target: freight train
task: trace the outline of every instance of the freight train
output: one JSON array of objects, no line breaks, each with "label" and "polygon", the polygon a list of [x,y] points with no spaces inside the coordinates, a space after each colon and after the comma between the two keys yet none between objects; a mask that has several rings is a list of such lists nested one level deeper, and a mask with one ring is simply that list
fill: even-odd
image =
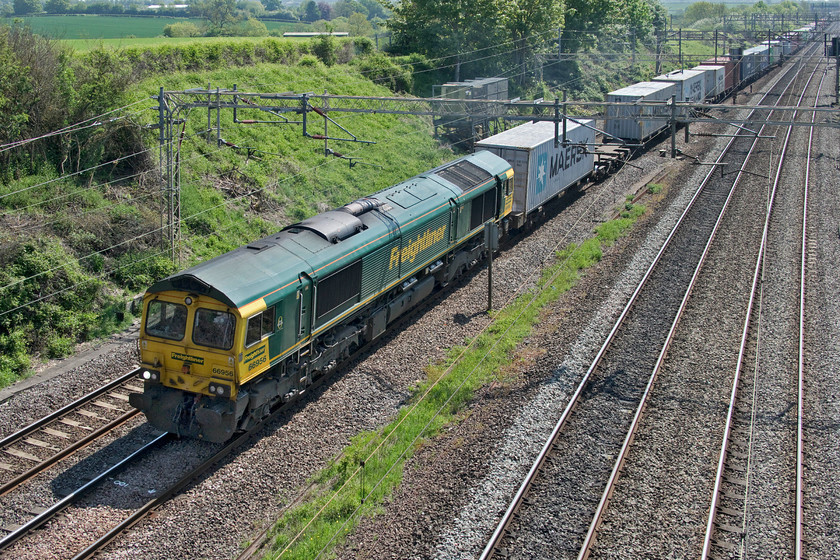
[{"label": "freight train", "polygon": [[[655,137],[669,126],[672,109],[664,103],[674,98],[678,102],[698,103],[719,101],[736,90],[754,81],[799,48],[813,36],[812,27],[808,26],[785,34],[774,40],[769,40],[749,49],[733,48],[728,56],[719,56],[705,61],[691,69],[678,70],[608,93],[605,100],[609,103],[624,103],[607,107],[604,130],[606,140],[635,144],[642,144]],[[675,115],[678,122],[690,114],[683,106]],[[663,102],[663,105],[632,105],[641,101]]]},{"label": "freight train", "polygon": [[[550,200],[570,188],[609,172],[609,165],[595,158],[595,122],[578,118],[567,124],[564,143],[556,141],[554,122],[529,122],[476,143],[478,151],[391,187],[287,227],[279,232],[156,282],[144,294],[139,345],[144,391],[130,396],[130,404],[143,412],[154,427],[183,436],[221,442],[258,423],[277,408],[299,398],[363,345],[380,337],[401,317],[436,290],[457,279],[487,256],[489,236],[503,237],[510,229],[521,227]],[[681,90],[691,95],[697,79],[704,89],[706,74],[702,71],[689,75]],[[651,87],[676,87],[671,83],[653,80]],[[625,138],[632,141],[637,135],[631,125]],[[713,84],[719,82],[717,70],[711,68]]]}]

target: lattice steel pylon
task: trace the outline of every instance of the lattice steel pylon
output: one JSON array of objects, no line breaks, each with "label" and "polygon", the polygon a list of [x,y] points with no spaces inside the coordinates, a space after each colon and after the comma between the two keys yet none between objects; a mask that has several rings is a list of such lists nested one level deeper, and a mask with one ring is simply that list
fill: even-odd
[{"label": "lattice steel pylon", "polygon": [[176,155],[174,143],[174,131],[176,123],[172,106],[167,102],[167,98],[161,86],[157,100],[159,105],[153,109],[158,110],[159,122],[157,127],[159,131],[159,164],[161,173],[162,197],[161,229],[163,244],[168,245],[170,257],[173,262],[180,264],[180,223],[181,215],[179,175],[179,171],[176,167]]}]

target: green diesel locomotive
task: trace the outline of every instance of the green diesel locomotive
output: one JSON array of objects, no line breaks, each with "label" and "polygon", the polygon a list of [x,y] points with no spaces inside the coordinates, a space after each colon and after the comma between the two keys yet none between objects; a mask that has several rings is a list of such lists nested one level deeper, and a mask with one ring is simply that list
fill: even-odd
[{"label": "green diesel locomotive", "polygon": [[261,420],[279,406],[300,396],[317,380],[329,374],[358,347],[381,336],[393,322],[439,287],[451,282],[486,255],[483,229],[488,222],[502,222],[513,206],[513,171],[506,161],[488,152],[477,152],[356,201],[289,226],[284,230],[157,282],[145,293],[140,338],[141,370],[145,392],[131,395],[131,404],[142,411],[155,428],[220,443]]}]

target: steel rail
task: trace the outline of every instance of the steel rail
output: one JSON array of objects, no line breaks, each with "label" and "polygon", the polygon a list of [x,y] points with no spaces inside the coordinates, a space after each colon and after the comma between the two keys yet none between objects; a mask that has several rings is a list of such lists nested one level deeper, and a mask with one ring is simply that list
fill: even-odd
[{"label": "steel rail", "polygon": [[[13,478],[0,486],[0,496],[5,495],[26,481],[99,438],[139,414],[138,410],[132,409],[91,432],[29,469]],[[11,446],[55,421],[74,412],[75,410],[132,379],[138,374],[139,367],[41,419],[14,433],[0,441],[0,448]]]},{"label": "steel rail", "polygon": [[[771,216],[775,200],[775,196],[781,173],[792,126],[788,131],[779,161],[776,176],[768,202],[761,242],[756,260],[750,294],[742,330],[741,341],[734,374],[727,417],[723,435],[714,487],[712,493],[703,546],[701,560],[708,560],[710,556],[711,541],[714,530],[714,525],[723,478],[729,441],[732,429],[743,362],[747,349],[751,318],[755,304],[756,296],[759,290],[760,280],[764,261]],[[816,73],[819,63],[814,69],[799,99],[800,104],[808,86]]]},{"label": "steel rail", "polygon": [[142,447],[92,479],[51,506],[46,510],[33,518],[11,533],[0,540],[0,551],[6,548],[27,534],[41,526],[70,504],[85,494],[92,488],[108,477],[119,471],[135,459],[157,446],[172,438],[171,434],[165,433],[146,444]]},{"label": "steel rail", "polygon": [[140,368],[136,368],[130,372],[93,391],[40,419],[0,440],[0,448],[5,447],[28,435],[52,421],[55,420],[76,408],[80,405],[112,389],[129,380],[137,374]]},{"label": "steel rail", "polygon": [[[751,136],[743,135],[739,137],[733,136],[721,152],[715,163],[708,172],[670,232],[631,296],[575,391],[524,480],[490,538],[479,559],[488,560],[497,548],[520,506],[524,497],[541,469],[561,431],[565,426],[595,370],[603,358],[616,335],[665,252],[668,248],[684,220],[704,190],[716,169],[737,139]],[[776,78],[759,103],[768,97],[773,89],[787,73]],[[765,110],[769,107],[752,106],[749,116],[760,110]]]},{"label": "steel rail", "polygon": [[[183,476],[165,491],[160,493],[109,530],[105,534],[83,550],[75,555],[72,560],[80,560],[91,558],[126,531],[131,528],[190,484],[220,461],[246,442],[269,423],[288,411],[285,406],[280,406],[252,428],[226,443],[224,447],[193,470]],[[318,387],[328,380],[331,376],[320,376],[306,391],[311,391]],[[362,346],[354,353],[346,361],[351,361],[367,350],[367,346]]]},{"label": "steel rail", "polygon": [[[806,162],[804,184],[803,217],[801,249],[800,276],[799,349],[797,392],[797,441],[796,464],[795,505],[796,516],[795,521],[795,560],[802,559],[803,540],[802,536],[803,506],[804,435],[803,431],[804,413],[804,382],[805,366],[804,362],[805,348],[805,297],[807,250],[807,223],[811,158],[812,152],[814,129],[812,128],[809,133]],[[815,106],[819,103],[819,98],[827,73],[827,67],[818,86],[814,102]]]}]

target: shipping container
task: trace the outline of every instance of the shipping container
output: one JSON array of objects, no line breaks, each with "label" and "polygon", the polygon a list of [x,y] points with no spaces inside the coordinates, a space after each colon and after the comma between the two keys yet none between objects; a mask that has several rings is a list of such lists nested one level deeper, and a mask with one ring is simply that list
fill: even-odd
[{"label": "shipping container", "polygon": [[728,56],[717,56],[719,57],[709,59],[703,62],[702,65],[707,66],[722,66],[725,68],[724,75],[724,91],[728,92],[734,89],[740,80],[740,67],[737,60],[735,58]]},{"label": "shipping container", "polygon": [[[641,143],[657,133],[668,125],[671,113],[671,108],[664,104],[660,106],[608,106],[606,113],[605,132],[612,136],[628,141]],[[608,93],[606,99],[607,103],[633,103],[641,101],[669,101],[676,93],[676,85],[672,82],[642,82]]]},{"label": "shipping container", "polygon": [[[653,78],[654,82],[670,82],[675,84],[676,88],[675,94],[678,102],[701,103],[705,100],[705,72],[694,70],[678,70]],[[687,117],[689,113],[688,108],[683,107],[678,109],[677,115],[682,118]]]},{"label": "shipping container", "polygon": [[594,144],[595,140],[594,121],[590,119],[580,119],[576,123],[568,119],[566,130],[566,144],[562,143],[562,123],[557,127],[559,143],[555,146],[555,123],[551,121],[540,121],[523,124],[477,142],[475,150],[487,150],[509,162],[514,169],[514,196],[511,217],[513,227],[522,227],[526,216],[568,188],[590,175],[594,167]]},{"label": "shipping container", "polygon": [[[769,67],[769,54],[770,48],[766,45],[759,45],[745,50],[744,51],[742,62],[742,79],[750,79],[755,77],[764,72]],[[744,63],[747,59],[750,63]],[[750,70],[746,74],[745,70]]]},{"label": "shipping container", "polygon": [[702,64],[691,69],[705,71],[705,85],[706,99],[715,100],[726,91],[725,81],[726,67],[722,65],[710,65]]},{"label": "shipping container", "polygon": [[757,73],[755,53],[749,49],[745,49],[740,59],[740,79],[742,82],[752,79]]},{"label": "shipping container", "polygon": [[451,99],[470,99],[493,100],[504,100],[508,99],[508,78],[478,78],[471,80],[467,80],[460,82],[450,82],[442,85],[440,97]]}]

